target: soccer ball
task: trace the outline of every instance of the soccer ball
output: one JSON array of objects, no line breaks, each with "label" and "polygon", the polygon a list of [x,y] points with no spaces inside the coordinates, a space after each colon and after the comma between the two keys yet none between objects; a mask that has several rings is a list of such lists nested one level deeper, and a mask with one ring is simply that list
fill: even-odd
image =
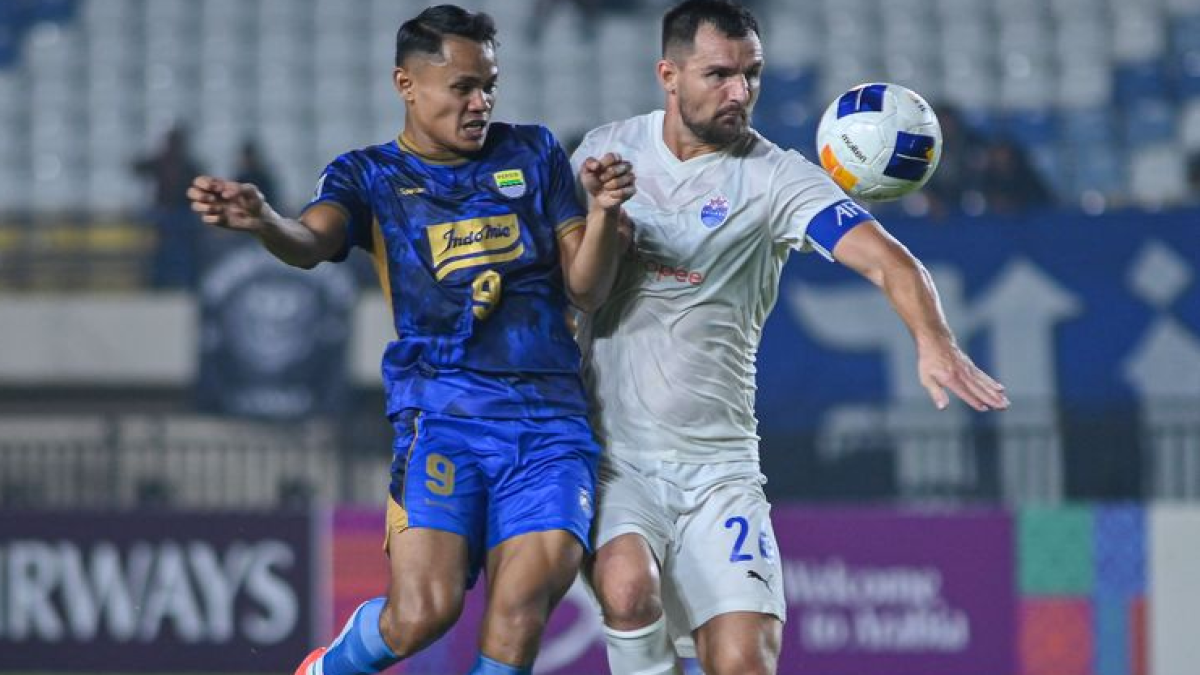
[{"label": "soccer ball", "polygon": [[902,86],[885,83],[870,83],[856,86],[832,102],[823,115],[818,127],[816,139],[820,163],[840,187],[853,197],[874,201],[894,200],[921,187],[932,175],[940,159],[942,138],[936,115],[929,104],[916,93]]}]

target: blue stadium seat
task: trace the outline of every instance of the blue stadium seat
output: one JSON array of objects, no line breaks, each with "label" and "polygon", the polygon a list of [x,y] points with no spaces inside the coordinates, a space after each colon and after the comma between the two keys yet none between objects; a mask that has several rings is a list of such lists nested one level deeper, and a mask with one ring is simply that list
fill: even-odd
[{"label": "blue stadium seat", "polygon": [[1124,190],[1126,182],[1126,161],[1122,149],[1109,145],[1096,145],[1079,148],[1070,155],[1074,158],[1072,176],[1072,192],[1077,195],[1089,190],[1093,190],[1108,194],[1120,193]]},{"label": "blue stadium seat", "polygon": [[1008,112],[1003,115],[1000,124],[1000,134],[1018,143],[1028,149],[1049,146],[1058,138],[1057,118],[1051,110],[1021,110]]},{"label": "blue stadium seat", "polygon": [[32,21],[51,21],[60,22],[68,20],[74,13],[77,4],[77,0],[36,0],[30,9],[30,16]]},{"label": "blue stadium seat", "polygon": [[1114,72],[1115,82],[1115,93],[1119,100],[1130,101],[1140,99],[1158,99],[1168,97],[1170,90],[1169,81],[1166,75],[1166,64],[1160,59],[1118,65]]},{"label": "blue stadium seat", "polygon": [[0,68],[12,65],[17,61],[19,54],[20,33],[14,25],[8,23],[0,22]]},{"label": "blue stadium seat", "polygon": [[1110,145],[1119,139],[1115,116],[1109,108],[1091,108],[1087,109],[1065,110],[1059,116],[1059,135],[1071,150],[1095,145]]},{"label": "blue stadium seat", "polygon": [[1165,99],[1139,99],[1131,102],[1124,109],[1124,120],[1125,138],[1128,144],[1135,147],[1143,146],[1148,143],[1167,142],[1176,136],[1176,118],[1178,110],[1175,104]]},{"label": "blue stadium seat", "polygon": [[1169,25],[1172,52],[1179,54],[1190,51],[1200,51],[1200,15],[1190,15],[1173,18]]}]

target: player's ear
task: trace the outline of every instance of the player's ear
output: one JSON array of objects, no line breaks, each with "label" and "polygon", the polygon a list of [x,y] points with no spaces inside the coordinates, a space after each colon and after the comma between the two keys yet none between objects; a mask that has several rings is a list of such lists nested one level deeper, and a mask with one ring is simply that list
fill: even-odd
[{"label": "player's ear", "polygon": [[673,61],[664,58],[659,60],[656,67],[656,73],[659,81],[664,90],[670,94],[674,94],[677,86],[678,69],[676,65]]},{"label": "player's ear", "polygon": [[395,88],[405,102],[411,102],[414,97],[413,87],[414,83],[411,72],[402,67],[396,67],[393,71],[393,83]]}]

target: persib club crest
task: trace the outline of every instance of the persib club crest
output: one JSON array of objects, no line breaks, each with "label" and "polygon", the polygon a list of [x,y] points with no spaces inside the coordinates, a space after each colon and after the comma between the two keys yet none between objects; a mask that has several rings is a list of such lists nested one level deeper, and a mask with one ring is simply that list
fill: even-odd
[{"label": "persib club crest", "polygon": [[504,196],[511,199],[515,199],[524,195],[526,191],[526,184],[523,172],[519,169],[511,169],[494,173],[493,178],[495,182],[497,190]]},{"label": "persib club crest", "polygon": [[710,229],[714,229],[722,224],[726,218],[729,212],[729,202],[724,196],[718,196],[709,200],[702,208],[700,214],[700,218],[705,227]]}]

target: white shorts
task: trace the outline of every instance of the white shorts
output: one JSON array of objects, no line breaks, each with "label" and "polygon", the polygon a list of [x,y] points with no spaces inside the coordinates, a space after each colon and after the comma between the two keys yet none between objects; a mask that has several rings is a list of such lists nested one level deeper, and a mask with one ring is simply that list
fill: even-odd
[{"label": "white shorts", "polygon": [[768,614],[785,621],[786,612],[781,565],[767,501],[761,485],[766,482],[756,462],[748,461],[707,464],[649,461],[636,465],[609,455],[602,461],[599,478],[597,520],[593,531],[596,549],[620,535],[636,532],[647,541],[661,568],[663,602],[669,631],[681,656],[694,656],[691,632],[719,614],[742,611]]}]

